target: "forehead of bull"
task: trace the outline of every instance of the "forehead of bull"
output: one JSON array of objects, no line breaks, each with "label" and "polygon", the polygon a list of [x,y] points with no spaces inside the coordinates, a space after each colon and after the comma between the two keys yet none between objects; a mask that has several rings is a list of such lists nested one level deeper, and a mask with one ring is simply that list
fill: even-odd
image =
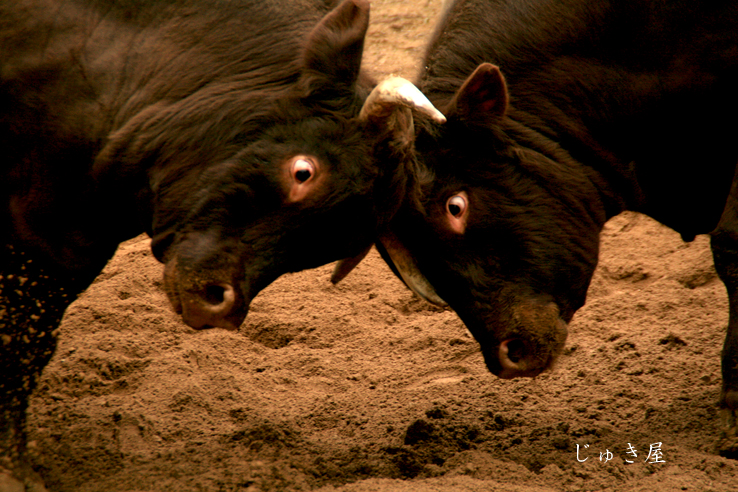
[{"label": "forehead of bull", "polygon": [[458,119],[450,118],[445,125],[426,123],[418,129],[415,143],[420,160],[429,169],[440,176],[449,176],[468,177],[473,180],[477,180],[489,171],[490,165],[496,163],[509,163],[515,160],[514,149],[516,144],[504,131],[502,127],[496,126],[484,127],[467,125]]},{"label": "forehead of bull", "polygon": [[[355,120],[335,114],[302,112],[292,116],[273,110],[241,117],[237,115],[223,116],[217,121],[205,122],[200,126],[186,118],[172,122],[171,126],[163,128],[150,139],[151,143],[147,146],[156,156],[158,164],[152,171],[170,171],[180,175],[189,168],[205,168],[227,161],[238,161],[244,169],[251,170],[259,168],[266,172],[293,155],[302,154],[311,155],[325,160],[326,165],[346,173],[358,174],[358,156],[365,155],[367,145],[361,137],[360,125]],[[351,159],[341,159],[351,153]],[[147,139],[144,134],[139,140]]]},{"label": "forehead of bull", "polygon": [[[285,207],[291,211],[319,207],[321,211],[342,200],[370,195],[377,172],[376,166],[370,161],[368,149],[356,131],[350,129],[345,133],[340,123],[320,118],[286,125],[276,124],[264,129],[260,137],[239,147],[230,148],[231,155],[221,156],[222,151],[206,158],[199,152],[190,155],[190,165],[181,164],[188,156],[183,156],[153,175],[153,187],[160,201],[170,202],[166,209],[178,209],[188,215],[238,215],[240,223],[247,223]],[[286,203],[291,177],[288,164],[296,156],[303,156],[315,162],[316,186],[306,198],[299,203]]]}]

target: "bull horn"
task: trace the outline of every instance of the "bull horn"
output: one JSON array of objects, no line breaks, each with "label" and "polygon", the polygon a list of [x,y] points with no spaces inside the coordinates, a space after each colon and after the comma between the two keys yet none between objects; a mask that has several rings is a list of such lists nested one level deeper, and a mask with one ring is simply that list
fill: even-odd
[{"label": "bull horn", "polygon": [[407,286],[420,297],[432,304],[442,307],[448,306],[448,303],[441,298],[427,279],[421,272],[414,258],[396,236],[390,232],[388,230],[380,236],[377,246],[383,248],[387,256],[383,255],[384,260],[392,264],[396,272]]},{"label": "bull horn", "polygon": [[380,118],[388,116],[394,111],[397,106],[402,106],[416,110],[427,115],[439,123],[444,123],[447,118],[438,110],[433,105],[417,87],[409,81],[400,77],[389,77],[376,86],[367,98],[362,108],[359,117],[362,121],[372,118]]},{"label": "bull horn", "polygon": [[334,285],[340,282],[344,278],[364,259],[371,249],[373,245],[371,244],[357,255],[353,257],[344,259],[338,261],[335,267],[330,280]]}]

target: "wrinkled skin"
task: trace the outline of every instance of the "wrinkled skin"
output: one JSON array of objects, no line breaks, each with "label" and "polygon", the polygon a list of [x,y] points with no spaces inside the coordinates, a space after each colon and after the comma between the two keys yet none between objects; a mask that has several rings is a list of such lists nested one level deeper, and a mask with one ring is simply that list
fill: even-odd
[{"label": "wrinkled skin", "polygon": [[359,70],[370,8],[365,0],[288,2],[284,0],[153,0],[146,2],[79,0],[0,0],[0,142],[5,152],[0,167],[0,490],[45,490],[26,457],[24,424],[29,396],[56,346],[57,327],[66,307],[96,278],[121,241],[147,231],[156,257],[165,264],[165,289],[176,311],[194,328],[221,327],[235,330],[245,318],[251,298],[281,274],[309,268],[359,253],[372,244],[377,229],[394,214],[413,178],[405,167],[412,118],[405,99],[396,109],[391,99],[380,98],[383,118],[361,108],[373,84]]}]

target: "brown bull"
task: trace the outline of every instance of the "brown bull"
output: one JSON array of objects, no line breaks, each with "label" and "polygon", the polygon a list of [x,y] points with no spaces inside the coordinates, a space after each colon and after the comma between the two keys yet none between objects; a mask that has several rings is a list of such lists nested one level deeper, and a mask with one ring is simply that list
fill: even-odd
[{"label": "brown bull", "polygon": [[679,232],[687,242],[699,234],[711,234],[715,265],[730,294],[730,319],[723,351],[723,390],[720,404],[735,416],[738,406],[738,192],[733,183],[738,156],[738,28],[738,3],[689,0],[622,2],[583,0],[459,0],[447,6],[427,50],[418,86],[449,119],[445,125],[425,119],[417,127],[416,154],[425,180],[418,196],[407,200],[378,245],[389,263],[418,294],[433,302],[450,304],[478,341],[490,371],[502,377],[535,376],[552,364],[564,345],[567,323],[583,304],[598,258],[599,233],[607,220],[626,209],[644,213]]},{"label": "brown bull", "polygon": [[[26,459],[24,424],[28,397],[56,345],[56,328],[65,309],[102,269],[121,241],[148,231],[155,256],[165,264],[165,288],[174,307],[192,327],[237,328],[246,315],[251,298],[280,275],[354,255],[373,243],[375,231],[393,214],[414,178],[402,156],[412,133],[410,106],[442,118],[411,85],[393,78],[369,93],[374,83],[359,71],[369,12],[367,0],[347,0],[333,9],[332,1],[238,0],[155,0],[140,2],[121,0],[0,0],[0,222],[0,491],[44,490]],[[377,168],[375,162],[401,163]]]}]

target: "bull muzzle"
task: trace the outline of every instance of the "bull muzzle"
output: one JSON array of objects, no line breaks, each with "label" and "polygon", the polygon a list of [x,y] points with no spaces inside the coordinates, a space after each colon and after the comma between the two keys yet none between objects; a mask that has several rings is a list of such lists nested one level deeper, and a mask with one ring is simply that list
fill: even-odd
[{"label": "bull muzzle", "polygon": [[[492,343],[487,346],[482,341],[482,348],[486,363],[491,372],[503,379],[522,377],[534,377],[553,366],[558,356],[563,349],[568,333],[567,324],[559,315],[559,310],[555,302],[542,302],[537,299],[527,299],[516,302],[512,309],[512,319],[506,324],[510,334],[502,336],[503,341],[499,343]],[[488,331],[491,327],[485,327]]]},{"label": "bull muzzle", "polygon": [[181,315],[184,322],[193,328],[198,329],[217,327],[233,330],[238,329],[247,315],[250,302],[255,293],[249,290],[253,290],[254,275],[249,276],[245,275],[242,258],[233,242],[210,232],[194,232],[177,236],[170,234],[162,234],[154,237],[152,241],[152,249],[164,266],[164,289],[175,312]]},{"label": "bull muzzle", "polygon": [[197,329],[212,328],[217,327],[233,330],[238,329],[247,315],[249,302],[235,283],[215,275],[210,272],[192,272],[188,269],[180,267],[176,258],[166,261],[164,272],[164,289],[175,311],[182,316],[183,321],[191,327]]}]

